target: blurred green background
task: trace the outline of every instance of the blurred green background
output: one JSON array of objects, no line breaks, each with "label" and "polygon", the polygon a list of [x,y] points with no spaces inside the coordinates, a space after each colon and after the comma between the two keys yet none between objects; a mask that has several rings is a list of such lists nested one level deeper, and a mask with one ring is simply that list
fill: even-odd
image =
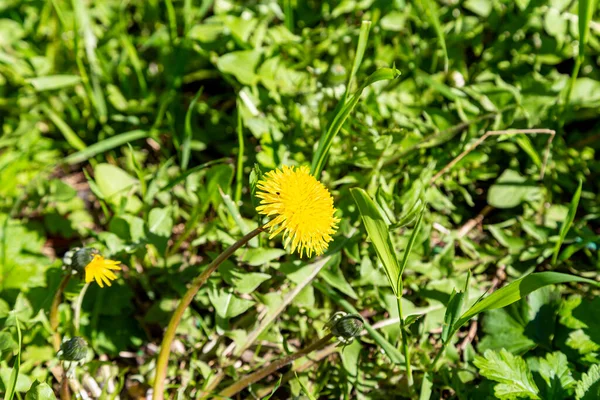
[{"label": "blurred green background", "polygon": [[[444,311],[453,288],[462,288],[470,269],[472,298],[532,271],[561,271],[595,279],[599,266],[598,148],[600,141],[600,16],[594,1],[558,0],[331,1],[125,0],[0,1],[0,327],[0,393],[6,390],[19,348],[15,320],[19,320],[24,333],[16,394],[22,398],[36,380],[58,390],[58,381],[52,372],[59,362],[52,347],[48,311],[62,274],[62,255],[74,246],[93,246],[125,266],[112,288],[89,287],[82,306],[81,333],[91,346],[89,361],[77,368],[75,378],[93,398],[144,398],[152,383],[157,348],[170,315],[188,283],[217,254],[259,223],[249,183],[255,163],[264,171],[280,166],[310,164],[319,140],[345,96],[350,96],[379,68],[398,68],[401,76],[369,85],[333,143],[321,179],[332,193],[342,222],[325,264],[287,254],[278,238],[260,237],[222,266],[195,298],[179,329],[166,387],[176,398],[196,398],[219,370],[224,372],[221,388],[265,363],[317,339],[330,315],[341,309],[339,297],[351,303],[395,347],[399,340],[395,299],[363,228],[349,188],[365,188],[389,218],[396,248],[402,252],[412,231],[400,224],[421,198],[428,208],[406,271],[404,305],[408,313],[424,314],[410,325],[417,383],[438,347]],[[544,288],[509,308],[488,312],[462,331],[444,354],[442,370],[434,377],[432,398],[598,398],[600,345],[597,292],[583,285]],[[404,374],[368,335],[344,349],[332,347],[313,363],[305,359],[287,372],[273,398],[409,398]],[[433,176],[488,130],[542,128],[556,131],[546,160],[548,134],[493,135],[430,185]],[[73,278],[60,309],[60,335],[72,337],[73,303],[84,283]],[[576,217],[555,264],[550,259],[580,179],[584,183]],[[487,371],[473,363],[475,356],[505,348],[515,356],[500,362],[487,356]],[[247,341],[258,321],[270,312],[278,315],[257,340]],[[362,62],[355,61],[362,21],[371,21]],[[530,389],[506,395],[497,376],[506,376]],[[253,386],[252,394],[264,397],[278,381],[274,376]],[[300,284],[284,311],[276,308]],[[231,348],[248,346],[248,350],[232,357]]]}]

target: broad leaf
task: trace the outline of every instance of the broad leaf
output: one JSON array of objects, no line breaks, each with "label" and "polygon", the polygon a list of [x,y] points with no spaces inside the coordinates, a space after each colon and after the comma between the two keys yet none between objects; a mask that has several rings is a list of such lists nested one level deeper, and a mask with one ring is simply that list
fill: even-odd
[{"label": "broad leaf", "polygon": [[357,205],[369,237],[376,251],[376,252],[384,267],[391,287],[396,295],[398,295],[398,278],[400,274],[400,269],[388,227],[382,215],[374,202],[363,189],[357,188],[352,188],[351,193]]},{"label": "broad leaf", "polygon": [[494,386],[494,392],[497,398],[504,400],[509,400],[522,398],[539,399],[539,390],[533,379],[531,372],[525,362],[521,357],[514,355],[503,349],[499,352],[495,352],[489,349],[485,352],[483,357],[479,356],[475,358],[474,363],[479,369],[482,376],[499,383]]}]

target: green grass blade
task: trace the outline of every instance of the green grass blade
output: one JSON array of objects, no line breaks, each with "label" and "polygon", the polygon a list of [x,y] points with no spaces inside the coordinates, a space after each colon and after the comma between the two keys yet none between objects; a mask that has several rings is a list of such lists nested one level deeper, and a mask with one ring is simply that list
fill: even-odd
[{"label": "green grass blade", "polygon": [[482,300],[474,304],[470,309],[466,311],[456,323],[453,329],[453,333],[472,318],[482,312],[493,309],[502,308],[507,306],[525,297],[532,292],[547,285],[572,282],[579,282],[593,285],[600,286],[599,282],[577,276],[554,272],[543,272],[539,273],[534,273],[521,278],[494,292]]},{"label": "green grass blade", "polygon": [[190,104],[186,113],[185,119],[185,123],[184,136],[182,143],[182,157],[181,166],[182,170],[186,170],[188,166],[191,152],[192,127],[191,126],[191,116],[197,102],[203,91],[203,87],[201,87],[196,94]]},{"label": "green grass blade", "polygon": [[243,123],[241,113],[238,107],[237,114],[237,124],[238,150],[238,155],[236,173],[236,182],[235,197],[235,201],[239,203],[241,200],[242,195],[243,179],[244,149],[243,127]]},{"label": "green grass blade", "polygon": [[[415,242],[420,229],[425,208],[423,207],[420,213],[411,235],[409,241],[405,250],[403,258],[400,264],[398,278],[399,282],[403,273],[405,269],[408,262],[408,258],[411,252]],[[400,285],[397,286],[400,287]]]},{"label": "green grass blade", "polygon": [[[393,362],[398,365],[404,364],[404,357],[396,347],[389,342],[366,321],[364,321],[364,327],[375,342],[383,349],[390,359]],[[357,310],[349,302],[344,299],[329,287],[318,282],[313,282],[314,287],[323,293],[340,306],[348,313],[353,314],[359,314]]]},{"label": "green grass blade", "polygon": [[591,20],[592,20],[596,6],[596,0],[579,0],[578,11],[579,44],[579,57],[583,57],[585,53],[585,47],[587,43],[589,36]]},{"label": "green grass blade", "polygon": [[141,130],[135,130],[116,135],[107,139],[101,141],[70,155],[64,159],[64,162],[71,165],[82,162],[95,156],[133,141],[148,137],[149,136],[149,132]]},{"label": "green grass blade", "polygon": [[100,82],[100,78],[102,74],[102,70],[96,53],[97,39],[93,31],[90,15],[86,2],[82,0],[72,0],[74,12],[74,22],[83,37],[83,44],[88,62],[90,67],[90,79],[91,81],[93,101],[99,116],[101,122],[107,121],[107,108],[106,103]]},{"label": "green grass blade", "polygon": [[552,260],[552,264],[555,265],[556,264],[561,245],[564,241],[569,230],[574,220],[581,194],[583,181],[580,178],[578,187],[572,199],[570,204],[568,213],[564,222],[561,228],[559,238],[555,246]]},{"label": "green grass blade", "polygon": [[374,202],[363,189],[357,188],[352,188],[351,193],[357,205],[369,237],[375,248],[377,254],[384,266],[385,271],[391,286],[395,294],[399,295],[398,288],[398,284],[400,273],[400,268],[389,230],[385,220]]},{"label": "green grass blade", "polygon": [[444,33],[440,25],[438,13],[437,9],[437,5],[431,0],[422,0],[424,4],[426,13],[434,29],[443,52],[444,60],[444,71],[447,72],[449,62],[448,55]]},{"label": "green grass blade", "polygon": [[42,110],[60,131],[67,142],[74,148],[81,151],[87,148],[85,144],[79,137],[60,116],[50,109],[47,105],[44,104],[40,106]]},{"label": "green grass blade", "polygon": [[363,59],[367,44],[371,25],[371,21],[362,21],[357,48],[353,64],[344,95],[340,104],[344,104],[351,89],[354,79]]},{"label": "green grass blade", "polygon": [[387,68],[382,68],[373,73],[344,105],[336,114],[324,135],[320,138],[318,147],[313,157],[311,168],[311,173],[318,178],[323,168],[329,151],[335,137],[358,102],[365,88],[374,83],[383,80],[388,80],[395,79],[399,74],[399,70]]},{"label": "green grass blade", "polygon": [[19,374],[20,366],[21,354],[22,340],[22,336],[18,318],[17,318],[15,314],[15,323],[17,331],[18,343],[18,349],[17,353],[6,390],[6,400],[12,400],[16,392],[16,387]]}]

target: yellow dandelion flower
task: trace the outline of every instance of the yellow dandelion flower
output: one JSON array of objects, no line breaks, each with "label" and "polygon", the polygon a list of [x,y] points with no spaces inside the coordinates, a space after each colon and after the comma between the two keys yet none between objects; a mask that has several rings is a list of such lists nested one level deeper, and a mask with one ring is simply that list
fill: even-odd
[{"label": "yellow dandelion flower", "polygon": [[265,226],[271,234],[270,239],[283,231],[284,246],[291,246],[291,253],[298,249],[301,258],[304,252],[311,258],[313,252],[317,255],[323,254],[337,229],[339,219],[334,216],[335,210],[332,196],[323,184],[310,174],[308,166],[302,166],[298,168],[283,166],[283,168],[268,172],[262,180],[257,183],[258,190],[256,196],[261,199],[260,205],[256,208],[258,212],[272,218]]},{"label": "yellow dandelion flower", "polygon": [[92,282],[94,279],[100,287],[104,287],[104,283],[111,287],[111,280],[117,279],[116,275],[112,271],[121,269],[120,262],[104,258],[104,257],[98,254],[94,254],[92,259],[85,267],[85,279],[86,283]]}]

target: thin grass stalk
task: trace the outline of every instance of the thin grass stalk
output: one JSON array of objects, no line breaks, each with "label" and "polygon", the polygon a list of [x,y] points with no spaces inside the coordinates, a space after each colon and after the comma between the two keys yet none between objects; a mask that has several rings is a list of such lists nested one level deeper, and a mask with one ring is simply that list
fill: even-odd
[{"label": "thin grass stalk", "polygon": [[219,397],[230,398],[243,390],[252,384],[257,382],[296,360],[316,350],[323,348],[333,338],[333,334],[329,333],[319,340],[308,346],[296,352],[275,361],[255,372],[245,376],[245,377],[226,388],[219,393]]},{"label": "thin grass stalk", "polygon": [[58,287],[53,299],[50,310],[49,319],[51,328],[53,332],[53,346],[56,353],[60,350],[61,338],[58,332],[58,326],[59,322],[58,317],[58,308],[61,302],[64,291],[71,278],[71,274],[67,272],[64,276]]},{"label": "thin grass stalk", "polygon": [[162,400],[164,397],[164,389],[171,346],[175,336],[177,328],[182,318],[183,314],[194,298],[198,291],[208,279],[213,272],[218,268],[220,264],[226,260],[237,250],[244,245],[251,239],[264,230],[262,226],[247,234],[227,249],[211,262],[203,272],[193,280],[189,288],[180,301],[172,316],[162,341],[161,348],[157,361],[155,378],[153,388],[153,400]]}]

